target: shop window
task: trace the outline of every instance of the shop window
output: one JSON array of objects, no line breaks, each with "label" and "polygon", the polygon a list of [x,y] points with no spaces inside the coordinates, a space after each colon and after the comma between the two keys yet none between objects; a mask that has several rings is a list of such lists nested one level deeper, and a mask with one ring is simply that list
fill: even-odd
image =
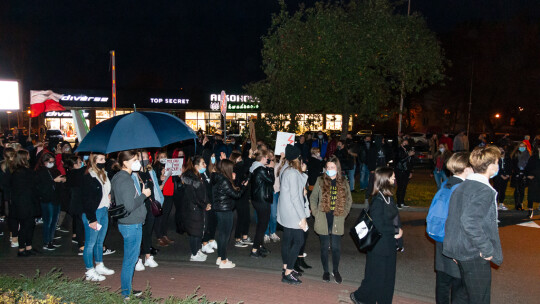
[{"label": "shop window", "polygon": [[217,120],[221,119],[221,113],[218,112],[218,113],[211,112],[209,115],[211,120]]},{"label": "shop window", "polygon": [[204,121],[205,117],[205,113],[203,112],[198,112],[198,119],[203,119]]},{"label": "shop window", "polygon": [[196,121],[197,117],[197,112],[188,112],[184,113],[186,114],[186,120],[191,119],[195,119]]}]

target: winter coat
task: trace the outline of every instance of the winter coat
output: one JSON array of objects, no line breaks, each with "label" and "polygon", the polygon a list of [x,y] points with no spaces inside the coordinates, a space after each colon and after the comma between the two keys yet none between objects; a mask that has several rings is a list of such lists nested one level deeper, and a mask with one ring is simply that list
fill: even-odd
[{"label": "winter coat", "polygon": [[206,221],[206,208],[209,201],[206,192],[206,187],[202,178],[202,176],[197,176],[193,171],[187,170],[181,177],[184,188],[183,206],[182,217],[183,227],[190,236],[202,237],[205,229]]},{"label": "winter coat", "polygon": [[343,147],[342,149],[336,149],[335,153],[334,154],[339,160],[341,165],[341,169],[344,171],[352,170],[354,167],[354,160],[352,156],[348,152],[347,148]]},{"label": "winter coat", "polygon": [[[337,183],[338,191],[334,213],[332,232],[333,235],[344,235],[344,222],[350,211],[352,204],[352,198],[347,180],[344,177],[342,184]],[[309,200],[312,214],[315,220],[314,227],[315,232],[320,235],[329,235],[326,213],[323,209],[323,200],[326,196],[323,194],[324,182],[324,177],[322,176],[317,179]],[[329,200],[329,194],[327,194],[328,198]]]},{"label": "winter coat", "polygon": [[239,200],[245,191],[245,187],[242,187],[237,190],[234,189],[233,186],[227,177],[220,173],[214,173],[211,178],[212,188],[212,194],[213,198],[212,207],[216,212],[225,211],[232,211],[235,207],[235,200]]},{"label": "winter coat", "polygon": [[10,210],[10,217],[18,219],[25,219],[34,217],[39,215],[41,210],[39,204],[35,180],[35,173],[31,170],[27,168],[18,168],[10,176],[9,184],[11,199],[9,203]]},{"label": "winter coat", "polygon": [[[527,165],[525,169],[525,174],[527,178],[528,184],[528,201],[536,202],[540,202],[540,157],[536,154],[529,158]],[[533,176],[533,179],[529,179],[528,176]]]},{"label": "winter coat", "polygon": [[280,173],[281,183],[280,181],[281,186],[278,206],[277,207],[277,220],[282,226],[293,229],[300,229],[299,225],[302,220],[307,218],[310,216],[309,203],[307,202],[307,198],[304,193],[305,186],[307,181],[307,175],[291,167],[287,167]]},{"label": "winter coat", "polygon": [[[83,212],[87,218],[89,223],[97,221],[96,212],[103,198],[103,188],[102,184],[98,179],[87,172],[83,175],[82,180],[82,185],[81,189],[83,201],[82,200]],[[108,179],[106,179],[106,183],[110,183]]]},{"label": "winter coat", "polygon": [[307,164],[308,184],[311,186],[315,184],[317,180],[318,177],[322,174],[324,165],[324,161],[321,159],[316,158],[312,156],[311,155]]},{"label": "winter coat", "polygon": [[72,169],[66,172],[66,186],[70,193],[70,202],[69,206],[68,211],[70,215],[81,215],[83,212],[83,197],[81,188],[83,184],[83,178],[86,168],[85,167],[78,169]]},{"label": "winter coat", "polygon": [[251,187],[251,196],[252,202],[265,203],[272,204],[273,200],[273,193],[274,175],[273,168],[268,168],[259,162],[254,162],[250,169],[251,175],[250,183]]},{"label": "winter coat", "polygon": [[58,186],[61,183],[57,183],[53,180],[61,174],[57,169],[53,168],[50,169],[46,168],[40,168],[35,173],[35,180],[37,189],[37,193],[39,198],[40,203],[48,203],[59,204],[60,202]]},{"label": "winter coat", "polygon": [[[371,251],[371,253],[382,256],[390,256],[396,253],[396,238],[395,240],[396,228],[394,222],[399,213],[396,205],[392,197],[384,197],[379,193],[373,197],[371,203],[370,201],[369,213],[372,219],[374,225],[381,234],[381,237]],[[385,199],[391,203],[386,203]]]}]

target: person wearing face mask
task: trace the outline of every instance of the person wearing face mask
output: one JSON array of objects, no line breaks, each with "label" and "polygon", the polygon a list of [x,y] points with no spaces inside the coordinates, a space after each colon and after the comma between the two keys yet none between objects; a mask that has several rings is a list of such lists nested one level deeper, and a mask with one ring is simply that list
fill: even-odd
[{"label": "person wearing face mask", "polygon": [[449,204],[448,216],[446,220],[442,254],[455,260],[459,267],[461,277],[469,298],[469,303],[490,303],[491,281],[491,267],[490,262],[500,266],[503,261],[503,257],[497,222],[497,209],[496,192],[489,183],[489,179],[497,175],[499,168],[500,151],[498,147],[489,145],[485,147],[477,147],[470,153],[469,162],[474,172],[467,177],[452,193]]},{"label": "person wearing face mask", "polygon": [[[216,216],[216,212],[212,208],[206,212],[206,222],[205,229],[202,240],[202,252],[206,254],[214,253],[217,248],[217,243],[215,239],[217,220]],[[209,202],[212,206],[213,199],[211,179],[212,179],[212,175],[216,172],[215,159],[213,164],[211,158],[215,156],[211,154],[205,154],[203,150],[203,159],[207,166],[205,171],[201,173],[201,177],[203,181],[206,188],[206,192]]]},{"label": "person wearing face mask", "polygon": [[352,196],[346,179],[341,173],[341,168],[339,159],[333,155],[326,164],[326,173],[318,178],[310,197],[310,204],[312,213],[315,219],[314,230],[319,236],[321,244],[321,260],[323,267],[323,281],[330,282],[330,275],[328,265],[328,248],[331,248],[332,254],[333,277],[336,283],[341,284],[342,278],[339,272],[339,267],[341,248],[341,238],[344,233],[344,222],[350,211],[352,204]]},{"label": "person wearing face mask", "polygon": [[499,204],[498,207],[499,210],[507,210],[507,207],[503,204],[506,197],[506,191],[508,183],[512,174],[512,163],[511,159],[507,154],[504,148],[500,148],[501,156],[499,160],[499,174],[493,178],[493,186],[498,193],[497,198]]},{"label": "person wearing face mask", "polygon": [[453,151],[453,140],[450,136],[448,132],[445,132],[441,137],[439,140],[439,144],[445,144],[449,151]]},{"label": "person wearing face mask", "polygon": [[437,185],[437,190],[440,189],[443,182],[447,181],[446,170],[446,163],[452,154],[447,148],[445,144],[439,144],[437,152],[433,155],[433,171],[431,176],[434,177]]},{"label": "person wearing face mask", "polygon": [[163,151],[158,153],[153,165],[153,170],[158,178],[157,184],[163,194],[162,215],[155,218],[154,229],[157,239],[158,245],[164,247],[170,244],[174,243],[174,241],[168,238],[167,234],[168,226],[168,220],[173,207],[174,203],[173,195],[174,189],[172,182],[169,188],[167,190],[165,187],[166,182],[168,178],[165,174],[165,170],[164,170],[167,158],[167,153]]},{"label": "person wearing face mask", "polygon": [[516,210],[523,210],[522,204],[524,199],[525,190],[527,181],[525,174],[525,168],[530,157],[530,155],[526,148],[525,144],[522,141],[513,151],[511,154],[512,164],[512,174],[511,185],[514,189],[514,201]]},{"label": "person wearing face mask", "polygon": [[317,136],[314,140],[313,138],[313,142],[311,147],[319,148],[320,150],[320,156],[323,160],[325,158],[327,151],[328,143],[325,139],[322,131],[318,131]]},{"label": "person wearing face mask", "polygon": [[124,255],[122,264],[121,279],[121,293],[124,298],[129,299],[130,294],[137,296],[143,295],[141,291],[132,290],[132,279],[140,251],[142,236],[142,227],[146,217],[147,210],[145,205],[145,201],[151,194],[151,190],[143,184],[141,191],[138,190],[134,184],[131,174],[135,171],[140,170],[141,165],[136,151],[130,150],[118,152],[118,162],[115,169],[118,170],[111,182],[112,192],[117,206],[123,205],[127,212],[126,216],[118,220],[118,228],[124,240]]},{"label": "person wearing face mask", "polygon": [[108,228],[108,209],[110,206],[110,200],[111,184],[105,171],[105,154],[91,153],[89,159],[89,163],[85,173],[82,178],[81,192],[83,212],[82,216],[82,220],[85,231],[85,243],[83,255],[84,261],[86,268],[86,280],[95,281],[101,281],[105,280],[105,275],[111,275],[116,272],[106,267],[103,263],[103,244]]},{"label": "person wearing face mask", "polygon": [[135,270],[138,271],[144,271],[146,266],[153,268],[158,267],[158,264],[151,253],[152,245],[152,233],[154,228],[155,220],[160,215],[154,215],[152,211],[151,200],[155,201],[161,207],[163,204],[164,198],[161,190],[159,186],[159,181],[152,167],[149,163],[148,151],[142,149],[139,153],[140,162],[138,167],[132,167],[132,178],[135,186],[138,192],[141,192],[142,188],[150,188],[151,194],[145,201],[145,206],[147,210],[142,232],[141,257],[144,256],[145,262],[139,257]]},{"label": "person wearing face mask", "polygon": [[68,211],[72,219],[72,242],[77,243],[79,250],[78,254],[83,256],[84,250],[85,228],[82,221],[83,207],[82,202],[83,198],[81,189],[83,185],[83,178],[86,172],[86,168],[83,166],[83,162],[79,156],[73,155],[66,159],[64,163],[66,170],[66,187],[68,188],[70,196],[70,202]]},{"label": "person wearing face mask", "polygon": [[56,248],[62,246],[53,243],[60,207],[59,194],[58,189],[59,185],[66,182],[66,178],[55,168],[55,159],[53,155],[48,153],[44,153],[36,165],[36,182],[37,192],[41,206],[42,211],[43,225],[42,229],[43,233],[43,250],[55,250]]},{"label": "person wearing face mask", "polygon": [[412,158],[415,154],[415,151],[410,148],[408,140],[404,139],[400,147],[398,148],[395,168],[397,189],[396,193],[398,210],[404,207],[409,207],[405,203],[405,199],[406,191],[409,181],[412,177]]},{"label": "person wearing face mask", "polygon": [[[436,279],[436,303],[468,303],[467,291],[464,287],[458,265],[450,258],[446,257],[442,254],[443,249],[443,245],[442,241],[436,241],[435,261]],[[447,168],[453,174],[442,186],[443,190],[439,190],[435,197],[442,195],[443,191],[450,191],[465,180],[469,174],[474,173],[469,163],[469,152],[456,152],[447,160]],[[450,201],[451,194],[445,197]],[[430,215],[428,215],[428,226],[429,228]],[[430,212],[439,212],[430,208]]]},{"label": "person wearing face mask", "polygon": [[[57,226],[57,231],[65,233],[69,232],[68,225],[65,219],[68,212],[70,201],[70,194],[68,189],[65,184],[60,184],[58,187],[58,191],[61,210],[58,217]],[[65,141],[58,145],[60,145],[59,153],[56,154],[55,159],[56,160],[55,165],[62,175],[66,176],[65,162],[69,157],[73,155],[72,150],[71,143]]]},{"label": "person wearing face mask", "polygon": [[205,262],[208,256],[201,251],[202,238],[205,230],[206,222],[206,214],[211,208],[211,207],[203,178],[203,174],[207,171],[205,160],[200,156],[195,156],[192,161],[188,165],[186,171],[182,174],[181,179],[184,186],[184,204],[183,217],[184,227],[189,236],[189,241],[191,252],[190,261],[199,262]]},{"label": "person wearing face mask", "polygon": [[527,176],[528,188],[528,200],[529,218],[532,218],[534,214],[533,207],[534,202],[540,202],[540,147],[536,146],[532,156],[529,159],[527,165],[525,169],[525,175]]},{"label": "person wearing face mask", "polygon": [[[235,239],[235,247],[245,248],[253,244],[253,240],[248,236],[250,223],[249,189],[247,189],[239,199],[235,201],[235,209],[237,213],[237,222],[234,235]],[[249,157],[244,161],[240,153],[233,151],[229,158],[234,164],[233,172],[235,173],[235,186],[240,187],[242,182],[249,178],[249,169],[253,161]]]},{"label": "person wearing face mask", "polygon": [[359,288],[354,292],[349,295],[354,304],[363,303],[373,303],[388,304],[392,303],[395,284],[396,268],[396,240],[402,238],[403,232],[402,228],[398,228],[396,233],[395,221],[399,222],[399,211],[393,199],[393,190],[395,183],[395,175],[391,167],[380,167],[375,170],[372,197],[369,207],[369,212],[374,225],[381,234],[381,238],[377,242],[373,248],[367,252],[367,257],[365,267],[364,278]]}]

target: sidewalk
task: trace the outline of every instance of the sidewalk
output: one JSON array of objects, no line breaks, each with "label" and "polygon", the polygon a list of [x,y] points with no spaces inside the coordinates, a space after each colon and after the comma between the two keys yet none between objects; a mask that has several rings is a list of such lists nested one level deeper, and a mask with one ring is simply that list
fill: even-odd
[{"label": "sidewalk", "polygon": [[[133,289],[144,290],[148,284],[151,288],[153,296],[165,298],[171,295],[181,297],[192,294],[198,287],[198,295],[206,295],[210,301],[221,301],[225,300],[229,303],[350,303],[349,294],[358,287],[346,282],[340,285],[333,283],[322,282],[320,278],[312,276],[302,277],[303,284],[299,286],[290,286],[280,282],[280,272],[239,267],[232,269],[221,270],[207,263],[171,262],[163,262],[156,268],[147,268],[142,272],[135,272],[133,283]],[[16,276],[20,274],[33,277],[38,269],[43,274],[54,268],[60,268],[65,275],[71,278],[79,278],[84,276],[84,268],[82,257],[48,256],[43,255],[29,258],[4,257],[1,262],[1,273]],[[120,286],[121,255],[115,254],[105,257],[106,266],[117,271],[114,275],[108,277],[100,285],[110,287],[114,290],[118,290]],[[395,294],[393,303],[405,304],[418,303],[427,303]]]}]

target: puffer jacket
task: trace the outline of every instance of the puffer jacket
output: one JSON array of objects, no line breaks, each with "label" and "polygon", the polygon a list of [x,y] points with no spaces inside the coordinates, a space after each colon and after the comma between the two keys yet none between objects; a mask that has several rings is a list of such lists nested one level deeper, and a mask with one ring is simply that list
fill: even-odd
[{"label": "puffer jacket", "polygon": [[183,212],[182,212],[184,227],[188,234],[193,236],[202,237],[205,229],[206,221],[206,207],[209,202],[207,196],[204,182],[201,177],[196,175],[193,171],[187,170],[181,177],[182,182],[184,185],[184,193]]},{"label": "puffer jacket", "polygon": [[258,162],[253,163],[255,164],[261,164],[253,169],[250,182],[251,186],[251,197],[252,201],[261,202],[265,202],[272,205],[273,199],[273,191],[274,177],[273,168],[268,168]]},{"label": "puffer jacket", "polygon": [[212,188],[212,207],[215,211],[219,212],[226,211],[232,211],[235,206],[235,200],[237,200],[241,197],[245,190],[245,187],[241,186],[239,190],[235,190],[230,182],[223,174],[219,173],[214,173],[211,178]]}]

